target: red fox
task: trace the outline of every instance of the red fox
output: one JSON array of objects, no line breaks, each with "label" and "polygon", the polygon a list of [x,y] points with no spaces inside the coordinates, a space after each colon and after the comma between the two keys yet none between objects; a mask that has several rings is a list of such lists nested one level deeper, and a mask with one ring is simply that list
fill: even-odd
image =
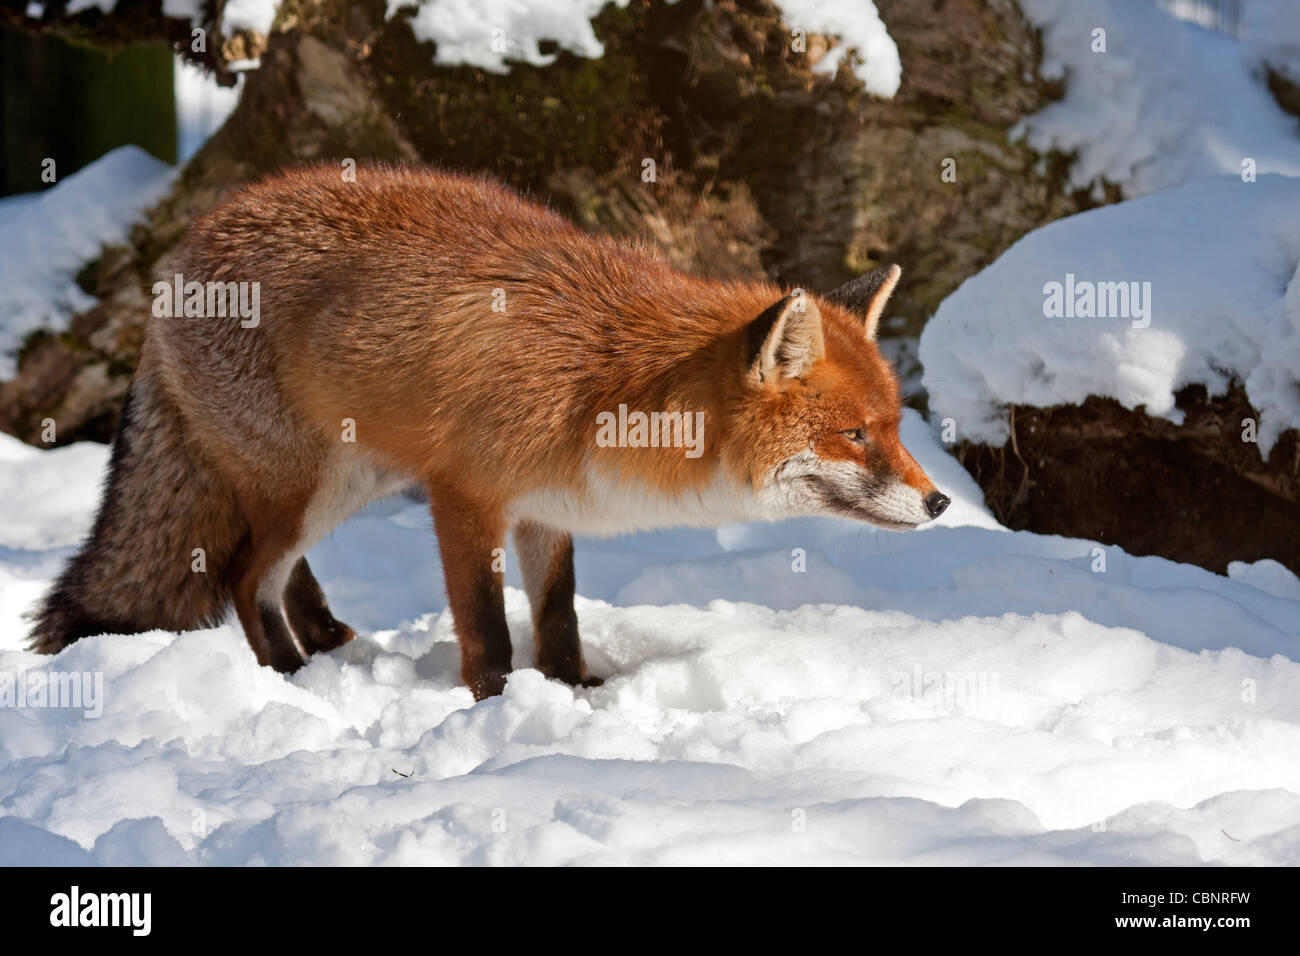
[{"label": "red fox", "polygon": [[557,214],[490,180],[418,168],[362,167],[351,182],[324,166],[287,171],[244,189],[194,223],[158,285],[141,360],[122,413],[103,500],[89,537],[34,614],[32,648],[52,654],[85,635],[213,627],[232,605],[259,663],[291,673],[312,653],[336,648],[355,634],[334,617],[303,555],[326,533],[369,501],[415,482],[427,489],[462,659],[462,677],[477,700],[501,692],[512,664],[498,557],[511,531],[533,617],[537,667],[550,678],[594,686],[583,661],[574,606],[573,533],[603,535],[659,527],[834,514],[903,530],[936,518],[949,503],[900,443],[898,381],[873,342],[880,315],[901,273],[896,265],[879,269],[821,297],[757,282],[720,281],[683,274],[643,245],[587,234]]}]

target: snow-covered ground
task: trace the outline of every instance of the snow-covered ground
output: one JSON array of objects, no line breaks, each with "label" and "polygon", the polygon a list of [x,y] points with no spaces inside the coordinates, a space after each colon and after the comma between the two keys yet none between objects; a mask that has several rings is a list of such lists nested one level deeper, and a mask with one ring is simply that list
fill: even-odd
[{"label": "snow-covered ground", "polygon": [[1004,531],[983,510],[977,488],[910,412],[903,438],[954,503],[936,528],[899,535],[841,521],[806,521],[578,542],[579,613],[587,658],[606,685],[577,692],[532,670],[526,601],[512,572],[507,598],[518,667],[502,697],[475,704],[460,679],[431,524],[422,505],[397,497],[352,520],[310,556],[337,612],[365,635],[287,679],[257,665],[237,628],[86,639],[53,659],[23,651],[21,613],[49,581],[90,518],[107,449],[86,445],[41,452],[0,436],[0,674],[52,672],[102,675],[102,693],[78,709],[0,707],[0,863],[738,863],[742,862],[1300,864],[1300,581],[1276,565],[1237,566],[1238,580],[1081,541]]}]

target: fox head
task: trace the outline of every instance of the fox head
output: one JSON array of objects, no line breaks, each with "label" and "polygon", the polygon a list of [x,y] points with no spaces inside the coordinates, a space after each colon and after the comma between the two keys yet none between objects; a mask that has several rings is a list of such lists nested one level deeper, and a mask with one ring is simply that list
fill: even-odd
[{"label": "fox head", "polygon": [[763,311],[744,329],[744,394],[731,425],[746,451],[740,466],[766,511],[774,516],[835,515],[861,519],[894,531],[912,528],[938,517],[950,503],[901,444],[898,431],[902,409],[897,378],[874,344],[880,315],[902,272],[894,264],[867,274],[824,296],[790,294]]}]

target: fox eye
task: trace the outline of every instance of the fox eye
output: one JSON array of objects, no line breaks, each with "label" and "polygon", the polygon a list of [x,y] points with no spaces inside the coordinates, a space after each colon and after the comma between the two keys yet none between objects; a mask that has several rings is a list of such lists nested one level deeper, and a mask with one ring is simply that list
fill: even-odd
[{"label": "fox eye", "polygon": [[866,439],[862,429],[856,428],[842,431],[839,433],[841,434],[856,444],[866,444]]}]

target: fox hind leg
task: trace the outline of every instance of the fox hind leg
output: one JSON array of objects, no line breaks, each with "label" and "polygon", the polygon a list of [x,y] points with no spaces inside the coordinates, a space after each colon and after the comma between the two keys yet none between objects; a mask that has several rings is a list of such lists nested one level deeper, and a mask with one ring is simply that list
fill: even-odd
[{"label": "fox hind leg", "polygon": [[329,608],[324,593],[311,571],[305,557],[301,557],[294,565],[283,594],[283,605],[289,624],[303,649],[308,655],[333,650],[355,637],[354,630],[335,618]]},{"label": "fox hind leg", "polygon": [[277,533],[274,526],[254,524],[236,555],[231,568],[231,588],[235,609],[247,639],[260,665],[271,667],[280,673],[292,673],[302,666],[304,660],[281,613],[279,597],[282,590],[267,586],[293,540]]},{"label": "fox hind leg", "polygon": [[589,675],[582,657],[576,612],[574,608],[575,582],[572,538],[569,534],[531,522],[522,522],[513,529],[522,573],[532,612],[537,667],[549,678],[561,680],[571,685],[599,686],[602,681]]},{"label": "fox hind leg", "polygon": [[356,451],[323,448],[288,449],[282,455],[290,464],[278,472],[236,489],[250,528],[249,555],[232,576],[232,590],[237,611],[259,661],[283,671],[297,670],[306,655],[334,649],[355,637],[353,630],[332,616],[323,593],[303,555],[326,534],[367,503],[407,484],[405,478],[376,466]]}]

